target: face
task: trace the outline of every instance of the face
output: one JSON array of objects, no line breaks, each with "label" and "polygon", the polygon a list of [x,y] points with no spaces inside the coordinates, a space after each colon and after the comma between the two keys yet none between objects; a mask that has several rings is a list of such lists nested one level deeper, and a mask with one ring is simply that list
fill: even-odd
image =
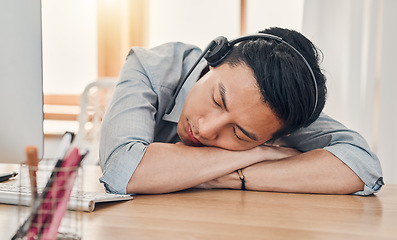
[{"label": "face", "polygon": [[185,145],[196,146],[212,146],[232,150],[244,150],[252,148],[261,144],[272,138],[273,134],[282,127],[282,123],[276,116],[269,106],[263,102],[264,101],[251,69],[244,64],[237,65],[232,67],[227,64],[223,64],[209,70],[192,88],[187,97],[179,120],[177,130],[179,136]]}]

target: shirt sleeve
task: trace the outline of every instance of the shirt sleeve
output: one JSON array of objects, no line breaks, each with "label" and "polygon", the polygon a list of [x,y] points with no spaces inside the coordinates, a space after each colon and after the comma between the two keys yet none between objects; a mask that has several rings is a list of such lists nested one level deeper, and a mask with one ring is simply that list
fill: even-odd
[{"label": "shirt sleeve", "polygon": [[[128,182],[142,159],[149,144],[153,142],[175,142],[179,139],[176,129],[179,116],[168,119],[164,118],[165,109],[173,96],[173,92],[182,76],[185,76],[191,65],[195,62],[201,51],[197,46],[176,42],[159,45],[150,49],[133,47],[128,55],[120,74],[120,79],[115,88],[112,99],[102,122],[99,151],[99,161],[103,174],[100,180],[108,192],[125,194]],[[178,108],[179,113],[183,106],[178,100],[180,95],[188,91],[184,88],[192,85],[198,77],[187,80],[179,94],[174,108]],[[193,71],[191,76],[195,75]]]},{"label": "shirt sleeve", "polygon": [[287,147],[292,147],[304,152],[320,148],[327,150],[342,161],[364,182],[365,186],[363,190],[355,193],[357,195],[369,195],[379,191],[384,184],[383,182],[382,171],[379,159],[371,150],[364,138],[358,133],[345,127],[345,126],[323,113],[314,123],[307,127],[299,130],[288,136],[284,137],[279,140],[279,143]]},{"label": "shirt sleeve", "polygon": [[113,193],[125,194],[127,185],[131,177],[141,160],[149,144],[153,142],[155,125],[155,118],[158,103],[157,96],[151,84],[145,71],[136,55],[131,51],[121,71],[120,80],[116,86],[112,99],[102,122],[100,142],[99,160],[103,175],[100,179],[100,182],[104,183],[106,190]]}]

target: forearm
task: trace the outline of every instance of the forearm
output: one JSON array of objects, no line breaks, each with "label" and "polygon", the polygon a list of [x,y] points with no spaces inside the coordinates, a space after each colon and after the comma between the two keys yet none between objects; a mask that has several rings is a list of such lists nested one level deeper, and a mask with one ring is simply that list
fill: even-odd
[{"label": "forearm", "polygon": [[343,194],[349,194],[363,189],[364,185],[357,175],[347,166],[341,161],[330,153],[322,149],[318,149],[288,158],[275,161],[264,161],[244,169],[244,175],[246,175],[246,188],[251,190],[289,192],[312,193]]},{"label": "forearm", "polygon": [[[245,177],[245,187],[249,190],[286,192],[309,193],[344,194],[349,194],[363,189],[364,185],[358,176],[347,166],[341,161],[326,150],[319,149],[278,160],[270,161],[266,160],[243,169],[243,173]],[[221,178],[208,182],[206,187],[223,188],[240,188],[242,184],[235,184],[240,181],[237,174],[233,172]]]},{"label": "forearm", "polygon": [[246,151],[231,151],[223,149],[210,147],[191,147],[180,144],[152,143],[148,147],[140,163],[131,178],[127,186],[127,193],[163,193],[176,191],[189,188],[225,175],[237,169],[246,167],[260,161],[261,154],[256,154],[261,149],[253,149]]}]

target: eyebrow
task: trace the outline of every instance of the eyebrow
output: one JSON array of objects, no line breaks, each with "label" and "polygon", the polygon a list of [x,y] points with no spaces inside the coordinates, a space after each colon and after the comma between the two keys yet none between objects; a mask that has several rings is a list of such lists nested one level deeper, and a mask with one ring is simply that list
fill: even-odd
[{"label": "eyebrow", "polygon": [[223,83],[219,83],[219,90],[221,97],[222,102],[226,111],[228,111],[228,110],[225,98],[226,93],[226,89]]},{"label": "eyebrow", "polygon": [[[226,88],[223,83],[219,83],[218,86],[219,86],[219,90],[221,97],[222,102],[225,109],[228,113],[228,110],[226,102]],[[257,137],[255,134],[248,131],[241,127],[240,125],[236,124],[236,125],[241,131],[244,134],[249,138],[255,141],[257,141],[258,138]]]}]

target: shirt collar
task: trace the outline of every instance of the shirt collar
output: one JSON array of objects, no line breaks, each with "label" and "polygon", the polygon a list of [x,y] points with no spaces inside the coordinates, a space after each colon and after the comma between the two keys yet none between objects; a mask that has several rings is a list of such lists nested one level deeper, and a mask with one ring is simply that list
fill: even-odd
[{"label": "shirt collar", "polygon": [[203,69],[207,66],[207,62],[203,59],[192,72],[186,81],[181,89],[181,90],[177,96],[174,107],[173,108],[170,113],[171,114],[166,114],[163,116],[163,120],[164,120],[177,123],[181,114],[184,104],[186,98],[188,93],[193,86],[198,80]]}]

